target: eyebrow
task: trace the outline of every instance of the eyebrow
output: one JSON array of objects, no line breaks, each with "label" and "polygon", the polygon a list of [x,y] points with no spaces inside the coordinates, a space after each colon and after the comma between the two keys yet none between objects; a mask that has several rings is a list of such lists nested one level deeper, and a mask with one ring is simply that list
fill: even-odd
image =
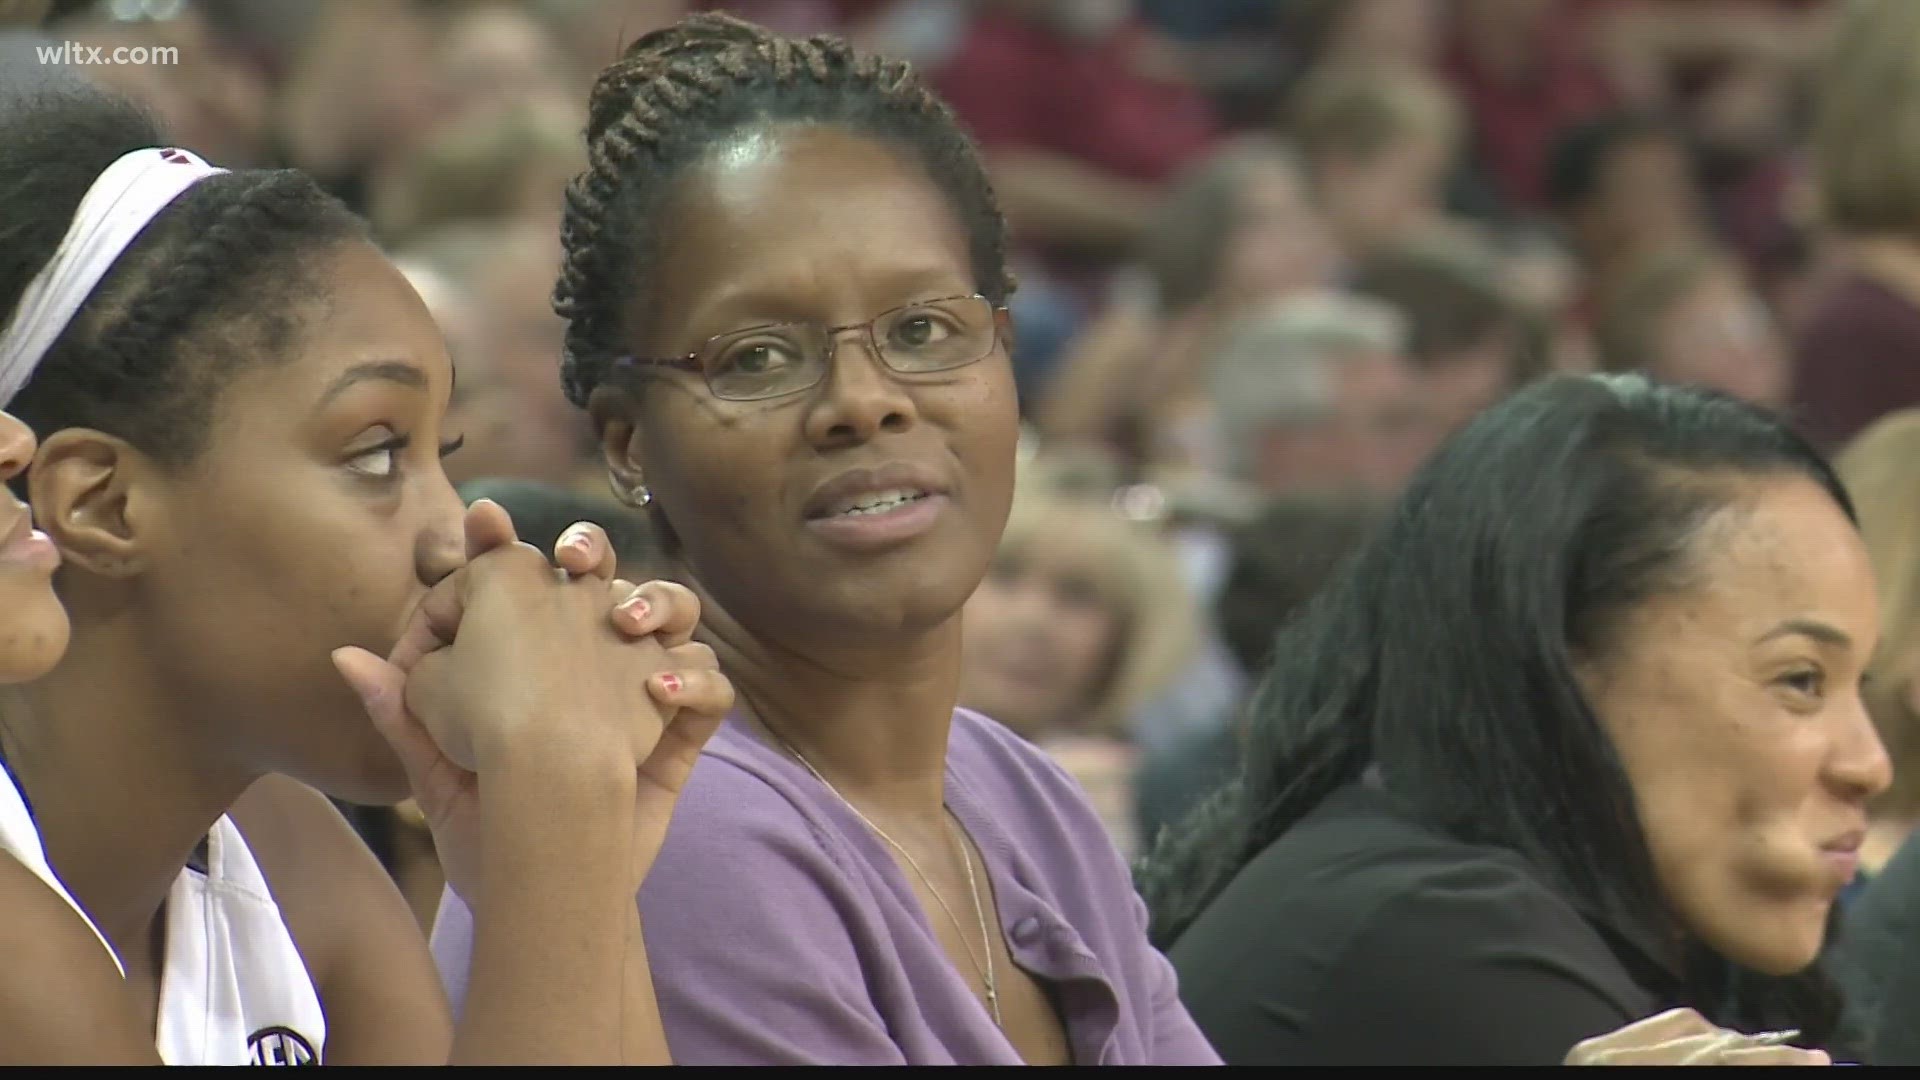
[{"label": "eyebrow", "polygon": [[383,360],[359,364],[342,373],[324,392],[315,407],[315,412],[323,409],[333,400],[352,386],[369,381],[384,381],[415,389],[426,389],[427,377],[416,365],[397,360]]},{"label": "eyebrow", "polygon": [[1782,637],[1796,634],[1810,638],[1820,643],[1841,648],[1851,648],[1853,642],[1850,636],[1830,624],[1807,618],[1795,618],[1784,621],[1759,639],[1760,644]]}]

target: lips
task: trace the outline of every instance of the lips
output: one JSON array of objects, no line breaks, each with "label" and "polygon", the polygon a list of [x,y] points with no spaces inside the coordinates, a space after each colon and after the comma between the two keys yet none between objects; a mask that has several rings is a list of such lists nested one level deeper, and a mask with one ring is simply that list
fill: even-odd
[{"label": "lips", "polygon": [[890,464],[874,469],[854,469],[843,473],[818,486],[804,503],[803,514],[808,521],[815,521],[872,514],[881,514],[927,497],[948,494],[949,486],[929,468],[903,462]]},{"label": "lips", "polygon": [[1839,855],[1857,855],[1865,839],[1865,830],[1857,829],[1843,834],[1822,844],[1820,849],[1824,852]]}]

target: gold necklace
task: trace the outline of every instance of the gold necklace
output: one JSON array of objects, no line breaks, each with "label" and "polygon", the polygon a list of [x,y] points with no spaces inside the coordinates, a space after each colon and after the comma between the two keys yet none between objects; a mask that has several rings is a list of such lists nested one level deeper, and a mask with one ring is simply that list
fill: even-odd
[{"label": "gold necklace", "polygon": [[[969,961],[982,977],[986,1003],[996,1026],[1003,1026],[992,949],[992,943],[968,845],[963,835],[954,837],[963,859],[970,897],[974,906],[985,955],[984,966],[975,958],[961,922],[907,849],[882,830],[845,796],[792,744],[769,726],[768,730],[797,761],[866,825],[875,834],[896,850],[920,878],[960,935],[961,943]],[[958,833],[958,828],[944,812],[943,821],[951,833]]]}]

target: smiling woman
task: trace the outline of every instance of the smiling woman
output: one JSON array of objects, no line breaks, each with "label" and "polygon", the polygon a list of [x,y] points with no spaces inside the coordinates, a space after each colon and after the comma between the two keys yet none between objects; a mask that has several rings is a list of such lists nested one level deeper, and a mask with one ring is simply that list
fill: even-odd
[{"label": "smiling woman", "polygon": [[[978,158],[953,117],[900,63],[857,54],[835,39],[785,40],[728,17],[700,16],[641,39],[599,79],[591,106],[589,169],[570,189],[558,307],[570,321],[565,379],[575,401],[590,408],[616,488],[653,515],[658,534],[703,602],[703,628],[742,699],[696,769],[657,872],[638,895],[669,1041],[680,1063],[1204,1063],[1216,1060],[1180,1007],[1167,962],[1149,947],[1125,866],[1081,792],[1038,749],[957,703],[961,608],[985,575],[1010,510],[1018,426],[1005,307],[1004,228]],[[466,914],[445,903],[434,946],[457,999],[470,967]]]},{"label": "smiling woman", "polygon": [[[1835,898],[1855,873],[1869,799],[1889,784],[1889,761],[1866,713],[1859,688],[1879,631],[1872,571],[1842,484],[1806,443],[1768,414],[1713,392],[1661,386],[1635,375],[1549,379],[1483,414],[1440,450],[1356,557],[1282,632],[1252,709],[1241,776],[1151,855],[1144,873],[1160,940],[1169,944],[1195,1016],[1230,1063],[1545,1065],[1587,1057],[1586,1039],[1672,1035],[1649,1017],[1681,1004],[1728,1028],[1793,1028],[1804,1047],[1832,1047],[1839,1000],[1818,965]],[[1824,1053],[1734,1039],[1695,1063],[1825,1063]],[[1643,1043],[1647,1063],[1687,1064],[1686,1054]]]}]

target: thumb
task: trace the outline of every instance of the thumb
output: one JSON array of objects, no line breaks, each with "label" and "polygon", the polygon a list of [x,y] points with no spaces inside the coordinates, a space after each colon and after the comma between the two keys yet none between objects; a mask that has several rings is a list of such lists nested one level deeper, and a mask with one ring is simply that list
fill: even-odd
[{"label": "thumb", "polygon": [[392,664],[363,649],[349,646],[336,649],[331,655],[336,668],[359,697],[376,730],[386,739],[399,761],[415,796],[432,821],[436,798],[441,794],[435,785],[446,760],[430,733],[408,712],[405,703],[406,674]]},{"label": "thumb", "polygon": [[347,646],[335,649],[331,655],[335,668],[360,699],[374,724],[384,732],[395,726],[404,707],[405,674],[397,667],[364,649]]}]

